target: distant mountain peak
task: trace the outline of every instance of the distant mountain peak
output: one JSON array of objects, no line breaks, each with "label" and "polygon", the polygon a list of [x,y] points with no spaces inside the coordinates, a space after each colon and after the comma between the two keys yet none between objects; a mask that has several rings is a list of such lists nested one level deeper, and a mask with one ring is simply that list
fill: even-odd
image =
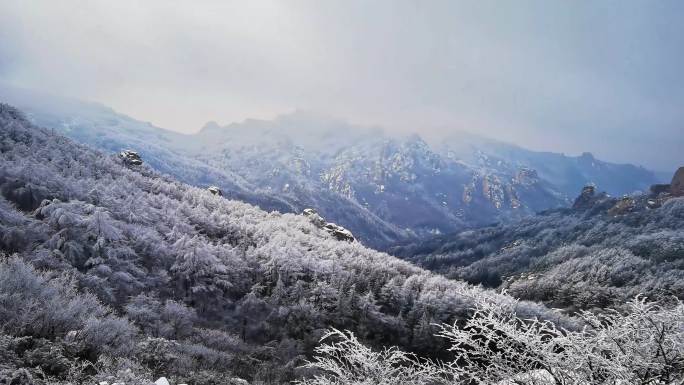
[{"label": "distant mountain peak", "polygon": [[21,100],[36,107],[27,110],[37,124],[60,131],[81,142],[110,152],[133,147],[140,150],[148,166],[203,188],[213,185],[221,188],[226,196],[283,212],[298,212],[307,207],[315,208],[331,220],[350,229],[363,242],[379,246],[407,236],[422,235],[438,230],[443,233],[455,231],[463,227],[517,219],[549,208],[568,205],[581,187],[593,180],[612,196],[642,190],[659,181],[650,171],[629,165],[620,165],[598,160],[590,153],[574,156],[535,151],[468,133],[459,133],[438,142],[426,141],[419,135],[385,135],[381,129],[355,124],[310,110],[296,110],[269,120],[250,119],[225,125],[209,120],[197,134],[184,135],[153,127],[93,105],[81,104],[62,110],[58,103],[46,113],[38,97],[25,96]]},{"label": "distant mountain peak", "polygon": [[217,131],[222,129],[222,127],[215,121],[208,121],[200,130],[200,132]]}]

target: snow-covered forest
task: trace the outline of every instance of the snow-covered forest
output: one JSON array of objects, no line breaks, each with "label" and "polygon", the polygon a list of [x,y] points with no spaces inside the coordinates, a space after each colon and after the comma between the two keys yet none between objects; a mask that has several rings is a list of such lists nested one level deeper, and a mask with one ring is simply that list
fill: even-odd
[{"label": "snow-covered forest", "polygon": [[21,108],[33,124],[51,128],[77,142],[105,152],[117,152],[130,147],[144,153],[145,164],[182,182],[196,186],[217,185],[228,198],[250,203],[268,211],[299,213],[312,206],[325,218],[349,228],[364,245],[383,250],[400,241],[417,241],[434,234],[445,234],[498,222],[511,222],[542,210],[565,206],[586,183],[595,182],[609,193],[618,195],[646,189],[661,180],[652,171],[630,164],[616,164],[599,160],[588,152],[577,157],[531,150],[508,143],[463,132],[454,132],[438,143],[430,143],[417,134],[406,136],[301,111],[279,116],[271,120],[252,119],[222,127],[213,121],[194,134],[183,134],[154,126],[117,112],[106,106],[9,87],[0,83],[0,100]]},{"label": "snow-covered forest", "polygon": [[622,304],[640,293],[653,298],[669,295],[684,299],[684,266],[681,259],[684,254],[684,197],[659,198],[657,193],[642,194],[629,197],[613,198],[597,192],[585,205],[578,204],[573,208],[551,210],[519,222],[488,227],[396,247],[394,253],[426,268],[443,274],[448,277],[507,291],[516,297],[545,303],[549,306],[572,310],[583,309],[599,309]]},{"label": "snow-covered forest", "polygon": [[[12,384],[150,383],[163,375],[176,384],[474,384],[571,384],[680,383],[684,369],[684,310],[675,290],[651,290],[646,298],[635,292],[656,285],[647,279],[623,293],[632,297],[605,303],[616,309],[576,313],[561,311],[503,293],[447,278],[354,242],[338,241],[303,215],[272,213],[177,182],[145,166],[128,165],[115,155],[98,152],[28,122],[19,110],[0,104],[0,378]],[[658,243],[658,234],[673,243],[668,263],[677,265],[682,235],[666,221],[680,221],[683,203],[678,199],[651,213],[668,219],[643,220],[644,226],[670,226],[675,239],[662,230],[637,244]],[[553,260],[557,253],[544,254],[546,262],[565,270],[565,259]],[[577,253],[590,253],[592,245],[565,246]],[[614,225],[607,228],[624,235],[624,229]],[[584,295],[602,294],[588,287]],[[511,286],[517,297],[521,290]]]}]

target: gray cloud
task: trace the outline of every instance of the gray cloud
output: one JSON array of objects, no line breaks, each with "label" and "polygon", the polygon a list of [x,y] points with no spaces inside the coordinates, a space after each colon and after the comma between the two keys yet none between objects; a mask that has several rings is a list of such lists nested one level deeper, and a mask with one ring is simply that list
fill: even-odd
[{"label": "gray cloud", "polygon": [[604,159],[637,163],[668,170],[681,163],[684,144],[684,76],[684,26],[679,20],[684,4],[678,1],[605,1],[601,2],[495,1],[184,1],[32,1],[8,0],[0,3],[0,81],[101,102],[132,116],[178,131],[196,131],[207,119],[226,123],[250,117],[268,118],[297,108],[319,111],[404,132],[415,131],[432,138],[455,129],[468,130],[535,148],[572,153],[591,151]]}]

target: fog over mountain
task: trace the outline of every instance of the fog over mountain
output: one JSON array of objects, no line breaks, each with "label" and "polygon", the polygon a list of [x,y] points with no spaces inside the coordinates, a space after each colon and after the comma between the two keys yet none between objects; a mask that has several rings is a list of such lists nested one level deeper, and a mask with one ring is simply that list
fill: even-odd
[{"label": "fog over mountain", "polygon": [[[681,232],[684,168],[661,192],[616,200],[587,189],[573,207],[584,212],[584,225],[577,215],[561,212],[523,222],[521,229],[488,229],[468,233],[486,241],[491,233],[502,232],[489,248],[523,236],[501,251],[516,257],[497,264],[502,255],[478,256],[478,248],[467,255],[481,260],[472,264],[470,279],[476,280],[483,266],[498,273],[527,272],[535,255],[542,264],[533,275],[512,278],[511,289],[522,295],[568,308],[554,309],[437,275],[350,240],[336,239],[311,216],[271,213],[176,181],[117,154],[102,153],[71,141],[53,130],[32,125],[19,110],[0,103],[0,323],[0,383],[30,385],[101,383],[162,384],[234,385],[295,383],[317,385],[365,384],[454,385],[487,378],[487,383],[514,382],[529,385],[553,382],[564,384],[640,383],[644,378],[674,385],[684,380],[684,306],[681,302]],[[571,309],[600,306],[592,312],[573,313]],[[646,289],[650,299],[629,295]],[[603,210],[615,218],[606,224]],[[458,235],[455,245],[470,237]],[[568,241],[586,243],[563,246]]]},{"label": "fog over mountain", "polygon": [[679,1],[601,3],[528,1],[522,2],[476,1],[345,1],[337,2],[264,0],[239,2],[230,1],[180,2],[169,5],[167,1],[7,1],[0,3],[0,81],[103,103],[123,113],[179,132],[194,133],[209,119],[224,125],[253,117],[267,120],[296,109],[319,111],[365,125],[379,125],[408,134],[417,132],[427,139],[443,136],[457,129],[492,137],[533,149],[578,155],[585,151],[612,162],[638,164],[665,171],[676,168],[681,159],[684,81],[680,73],[684,63],[684,26],[679,21],[684,5]]},{"label": "fog over mountain", "polygon": [[684,385],[684,1],[327,0],[0,0],[0,385]]},{"label": "fog over mountain", "polygon": [[585,184],[596,184],[615,196],[646,190],[660,179],[655,173],[640,167],[603,162],[586,153],[579,157],[569,157],[561,154],[530,151],[521,147],[464,132],[456,133],[438,143],[429,143],[417,135],[399,135],[383,129],[355,125],[319,114],[298,111],[269,120],[252,119],[222,127],[211,121],[196,134],[181,134],[132,119],[103,106],[0,85],[0,99],[21,107],[36,124],[56,130],[78,141],[112,153],[132,148],[142,155],[144,161],[156,169],[199,187],[218,186],[227,197],[252,203],[266,210],[300,213],[307,208],[315,209],[326,219],[348,228],[365,244],[380,248],[399,242],[500,222],[514,221],[546,209],[566,206]]},{"label": "fog over mountain", "polygon": [[[550,306],[566,308],[605,308],[639,294],[655,298],[665,294],[684,297],[682,256],[684,252],[684,189],[665,184],[651,192],[630,197],[615,198],[589,187],[579,195],[571,208],[551,210],[515,223],[489,227],[442,236],[392,249],[393,254],[402,256],[429,269],[441,272],[447,276],[477,284],[505,289],[515,297],[543,302]],[[684,167],[672,179],[684,187]]]}]

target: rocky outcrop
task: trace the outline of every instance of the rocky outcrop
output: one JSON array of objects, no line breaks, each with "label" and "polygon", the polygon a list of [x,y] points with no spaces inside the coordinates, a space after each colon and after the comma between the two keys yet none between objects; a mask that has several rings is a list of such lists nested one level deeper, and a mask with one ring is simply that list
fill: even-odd
[{"label": "rocky outcrop", "polygon": [[684,196],[684,165],[676,171],[670,184],[670,194],[676,197]]},{"label": "rocky outcrop", "polygon": [[119,156],[126,165],[130,165],[137,166],[144,164],[140,156],[136,151],[130,150],[125,150],[121,152],[120,151]]},{"label": "rocky outcrop", "polygon": [[540,179],[536,170],[525,167],[521,167],[517,172],[514,178],[514,183],[525,186],[532,186],[539,183]]},{"label": "rocky outcrop", "polygon": [[353,235],[350,231],[343,227],[333,223],[327,223],[324,227],[325,230],[338,240],[352,242],[356,240]]},{"label": "rocky outcrop", "polygon": [[314,224],[318,227],[324,227],[327,223],[317,212],[317,211],[311,208],[306,208],[308,209],[304,209],[302,214],[308,218]]},{"label": "rocky outcrop", "polygon": [[592,203],[596,196],[596,191],[595,186],[591,185],[587,185],[582,189],[581,193],[575,200],[573,204],[573,209],[583,209],[591,207]]},{"label": "rocky outcrop", "polygon": [[342,241],[347,241],[351,242],[355,241],[353,234],[348,230],[342,226],[332,223],[326,222],[324,218],[319,215],[313,208],[308,208],[303,211],[302,215],[306,216],[313,224],[329,233],[336,239]]},{"label": "rocky outcrop", "polygon": [[651,185],[649,190],[652,195],[657,195],[670,192],[671,185],[669,184],[653,184],[655,185]]},{"label": "rocky outcrop", "polygon": [[636,201],[631,197],[627,196],[623,196],[615,205],[608,210],[608,214],[614,216],[623,215],[633,211],[636,207]]},{"label": "rocky outcrop", "polygon": [[504,186],[500,179],[495,175],[488,175],[483,178],[482,183],[482,191],[484,198],[488,201],[497,209],[501,209],[504,204],[505,200]]},{"label": "rocky outcrop", "polygon": [[674,197],[680,197],[684,196],[684,167],[680,167],[675,173],[670,184],[655,184],[650,186],[650,195],[646,202],[646,207],[650,209],[654,209],[659,207],[668,200]]},{"label": "rocky outcrop", "polygon": [[512,209],[514,210],[522,208],[524,203],[519,192],[529,191],[535,189],[539,180],[535,170],[527,168],[522,168],[512,177],[503,175],[491,174],[479,172],[473,173],[470,181],[463,185],[463,191],[461,195],[461,201],[465,207],[484,204],[490,206],[501,212]]},{"label": "rocky outcrop", "polygon": [[655,184],[650,187],[650,193],[645,203],[645,207],[649,209],[655,209],[661,207],[663,203],[670,199],[673,196],[670,194],[671,188],[671,184]]},{"label": "rocky outcrop", "polygon": [[590,209],[594,207],[600,203],[606,203],[609,199],[608,194],[604,192],[596,193],[596,187],[593,185],[586,185],[582,190],[581,194],[576,198],[573,204],[572,208],[578,210],[586,210]]},{"label": "rocky outcrop", "polygon": [[222,190],[218,187],[214,186],[211,186],[207,188],[207,192],[208,191],[214,195],[221,196],[223,196]]},{"label": "rocky outcrop", "polygon": [[582,191],[573,204],[573,209],[582,210],[591,210],[595,212],[604,212],[612,216],[619,216],[643,210],[659,209],[664,203],[673,198],[684,196],[684,167],[680,167],[675,173],[670,184],[654,184],[650,186],[648,194],[644,194],[631,196],[623,196],[621,199],[611,198],[605,193],[597,194],[594,185],[588,185],[584,187]]}]

